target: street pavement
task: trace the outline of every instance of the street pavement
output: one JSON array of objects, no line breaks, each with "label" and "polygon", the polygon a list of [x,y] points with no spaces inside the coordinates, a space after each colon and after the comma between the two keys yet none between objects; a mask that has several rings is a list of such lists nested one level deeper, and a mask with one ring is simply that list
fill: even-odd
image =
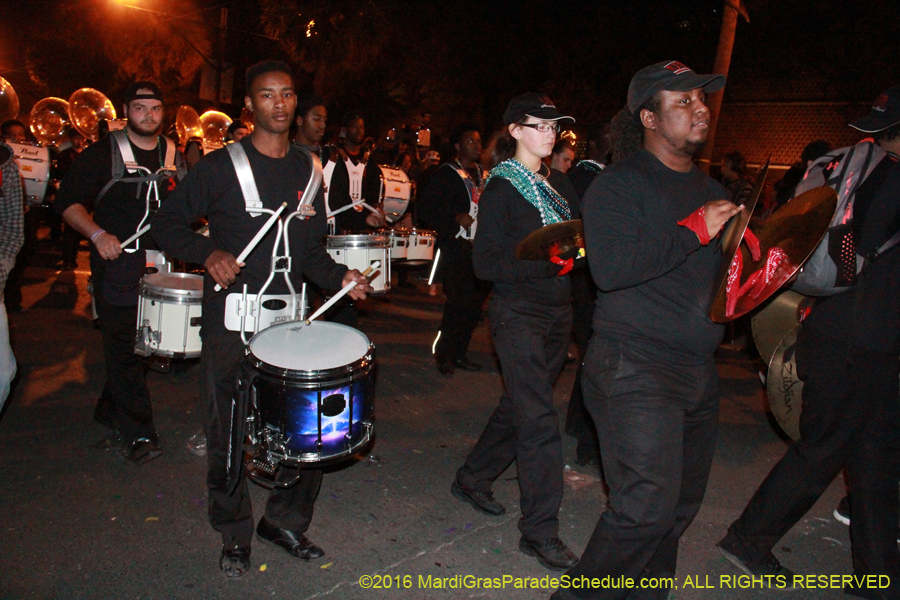
[{"label": "street pavement", "polygon": [[[326,472],[308,537],[326,550],[325,558],[307,564],[258,541],[253,547],[251,572],[239,580],[226,580],[219,571],[220,536],[208,526],[204,459],[191,455],[184,442],[201,427],[197,414],[199,368],[195,362],[180,362],[169,374],[147,374],[164,455],[141,467],[132,467],[113,451],[90,448],[110,432],[91,418],[104,380],[100,333],[93,327],[87,291],[87,252],[81,251],[77,271],[59,272],[60,255],[43,232],[38,251],[24,281],[24,311],[10,315],[12,340],[21,375],[0,421],[0,599],[315,599],[546,599],[552,591],[546,578],[559,576],[518,551],[518,495],[515,464],[495,483],[494,494],[509,510],[503,517],[485,517],[449,495],[450,482],[496,405],[502,384],[485,323],[477,327],[469,357],[487,366],[482,372],[442,377],[434,366],[430,347],[441,318],[442,297],[428,297],[424,283],[364,302],[360,328],[377,347],[376,442],[367,454]],[[699,514],[681,541],[675,599],[844,599],[841,589],[775,591],[727,587],[740,574],[714,547],[787,446],[772,420],[752,361],[742,352],[722,347],[718,355],[722,394],[718,443],[707,494]],[[848,530],[830,515],[843,493],[843,481],[836,480],[809,514],[777,545],[775,552],[785,565],[801,574],[834,575],[852,573]],[[564,435],[566,491],[560,514],[562,539],[580,555],[605,505],[604,486],[597,473],[574,464],[574,439]],[[567,364],[555,387],[554,401],[562,422],[577,365]],[[465,588],[473,578],[511,579],[502,589]],[[260,518],[267,491],[253,485],[254,513]],[[521,580],[537,588],[515,589]]]}]

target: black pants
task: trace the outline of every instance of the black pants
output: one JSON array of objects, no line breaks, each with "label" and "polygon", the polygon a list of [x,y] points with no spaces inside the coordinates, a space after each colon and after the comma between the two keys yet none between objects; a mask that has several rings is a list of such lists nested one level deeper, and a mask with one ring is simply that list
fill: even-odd
[{"label": "black pants", "polygon": [[776,543],[804,516],[845,466],[852,496],[850,532],[854,575],[890,575],[895,597],[900,579],[900,552],[896,543],[898,516],[898,482],[900,478],[900,404],[898,400],[898,356],[852,348],[837,340],[814,334],[805,328],[801,333],[796,350],[798,373],[804,384],[800,427],[801,439],[791,445],[760,486],[740,517],[729,529],[728,537],[740,543],[750,558],[756,560],[768,555]]},{"label": "black pants", "polygon": [[492,484],[515,459],[517,466],[522,516],[518,528],[527,539],[536,540],[558,537],[558,514],[563,492],[563,460],[557,413],[553,405],[553,385],[564,363],[571,327],[571,306],[544,306],[525,301],[494,297],[490,305],[490,322],[495,348],[500,360],[504,383],[504,392],[484,431],[456,476],[463,487],[485,492],[490,490]]},{"label": "black pants", "polygon": [[[703,364],[679,364],[666,352],[629,341],[614,341],[595,335],[592,339],[585,362],[583,383],[586,405],[599,430],[602,463],[609,488],[609,506],[601,516],[578,565],[567,572],[572,577],[626,576],[636,580],[645,577],[675,577],[679,539],[698,511],[705,491],[714,451],[718,409],[718,378],[713,357]],[[668,589],[617,589],[560,590],[553,598],[635,599],[640,598],[666,599]]]},{"label": "black pants", "polygon": [[581,459],[588,459],[599,456],[599,442],[597,436],[597,430],[585,406],[582,383],[584,363],[589,343],[592,336],[592,320],[594,305],[581,302],[573,302],[573,331],[579,353],[579,363],[567,411],[565,427],[568,433],[575,435],[577,441],[576,450],[576,458]]},{"label": "black pants", "polygon": [[440,330],[440,337],[435,347],[435,358],[439,360],[456,360],[464,357],[481,315],[484,302],[490,290],[489,284],[476,278],[470,250],[466,251],[442,253],[440,260],[443,288],[446,298]]},{"label": "black pants", "polygon": [[[246,478],[242,479],[233,494],[229,494],[227,465],[230,434],[232,397],[244,352],[244,345],[238,332],[229,332],[221,334],[204,336],[201,357],[201,406],[204,429],[207,436],[208,454],[207,480],[209,499],[209,516],[212,527],[221,533],[224,547],[250,547],[254,528],[254,522],[249,491]],[[299,482],[289,488],[273,488],[265,508],[265,518],[276,527],[290,530],[296,533],[304,533],[308,528],[313,515],[314,503],[322,482],[322,471],[318,469],[299,469],[282,465],[277,474],[279,481],[286,481],[300,474]]]},{"label": "black pants", "polygon": [[139,438],[158,439],[154,423],[150,396],[146,381],[146,367],[134,351],[137,319],[137,306],[114,306],[104,299],[104,278],[95,270],[92,276],[95,307],[97,311],[102,335],[107,380],[95,411],[95,419],[101,422],[116,425],[126,442]]}]

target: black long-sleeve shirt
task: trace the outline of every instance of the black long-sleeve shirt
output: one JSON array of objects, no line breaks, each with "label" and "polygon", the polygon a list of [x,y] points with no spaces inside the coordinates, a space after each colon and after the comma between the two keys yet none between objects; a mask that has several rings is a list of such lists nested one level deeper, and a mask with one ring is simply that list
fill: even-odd
[{"label": "black long-sleeve shirt", "polygon": [[[541,305],[562,306],[571,303],[570,283],[568,277],[557,277],[560,267],[548,261],[519,260],[516,256],[516,249],[528,234],[543,227],[539,211],[518,192],[511,182],[503,178],[495,177],[487,184],[479,203],[479,221],[474,243],[473,258],[476,275],[479,279],[494,282],[494,295],[499,298],[524,299]],[[564,175],[554,172],[548,178],[548,182],[569,204],[573,220],[579,216],[577,197]]]},{"label": "black long-sleeve shirt", "polygon": [[[187,262],[203,264],[215,249],[226,251],[237,257],[270,216],[265,213],[253,218],[245,209],[245,203],[233,164],[226,148],[204,155],[152,220],[152,230],[159,245],[168,253]],[[289,231],[292,282],[299,294],[301,273],[325,289],[339,289],[347,268],[334,262],[321,242],[327,231],[323,195],[321,189],[312,203],[317,215],[308,220],[292,219]],[[304,155],[291,145],[285,158],[272,158],[261,154],[252,144],[251,135],[240,141],[246,151],[264,208],[277,210],[283,202],[289,203],[283,215],[296,210],[308,180],[311,166]],[[257,293],[269,275],[271,256],[278,226],[273,226],[248,257],[235,283],[226,290],[214,292],[215,283],[207,273],[204,284],[202,335],[224,332],[224,312],[227,294],[241,292],[243,284],[247,284],[249,293]],[[202,216],[209,220],[209,238],[193,232],[189,225]],[[266,293],[288,293],[283,274],[277,273]]]},{"label": "black long-sleeve shirt", "polygon": [[729,197],[724,187],[695,168],[684,174],[668,168],[647,150],[641,150],[625,160],[612,166],[590,186],[583,201],[584,223],[589,265],[599,291],[593,324],[594,331],[613,339],[631,338],[650,343],[689,362],[702,362],[710,359],[722,337],[722,328],[707,317],[715,279],[722,257],[716,242],[702,247],[696,234],[677,223],[708,202]]},{"label": "black long-sleeve shirt", "polygon": [[[337,152],[332,154],[330,159],[336,161],[329,189],[329,206],[332,211],[336,210],[351,203],[349,174],[342,154]],[[361,185],[361,198],[368,204],[374,208],[379,202],[380,168],[370,159],[366,164]],[[372,229],[365,221],[371,212],[364,208],[360,210],[348,209],[335,216],[337,232],[364,232]],[[346,154],[354,165],[359,165],[360,155]]]},{"label": "black long-sleeve shirt", "polygon": [[444,163],[434,174],[423,191],[419,204],[419,215],[437,234],[438,245],[445,255],[459,255],[465,252],[467,246],[472,246],[470,241],[456,237],[461,227],[455,219],[459,213],[469,214],[470,198],[465,183],[452,163]]}]

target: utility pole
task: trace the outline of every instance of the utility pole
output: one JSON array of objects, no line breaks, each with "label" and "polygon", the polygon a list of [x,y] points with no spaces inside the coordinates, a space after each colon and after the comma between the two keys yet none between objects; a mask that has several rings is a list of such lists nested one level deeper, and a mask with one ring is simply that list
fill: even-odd
[{"label": "utility pole", "polygon": [[[728,76],[739,13],[749,24],[749,16],[741,0],[725,0],[721,28],[716,57],[712,73]],[[707,102],[710,113],[710,125],[706,145],[700,157],[700,168],[708,174],[715,146],[715,136],[724,93],[724,88],[721,93],[714,93]]]},{"label": "utility pole", "polygon": [[228,17],[228,8],[224,6],[220,10],[219,43],[218,64],[216,70],[216,82],[214,106],[219,109],[221,103],[222,82],[224,69],[226,36]]}]

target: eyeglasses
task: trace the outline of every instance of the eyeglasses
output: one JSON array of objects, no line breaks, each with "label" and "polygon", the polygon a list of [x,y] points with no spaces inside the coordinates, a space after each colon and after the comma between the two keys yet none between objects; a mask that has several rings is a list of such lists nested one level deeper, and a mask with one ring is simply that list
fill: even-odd
[{"label": "eyeglasses", "polygon": [[524,123],[519,125],[524,127],[528,127],[536,130],[541,133],[546,133],[552,131],[555,133],[559,132],[560,127],[558,123],[550,123],[543,122],[539,123]]}]

